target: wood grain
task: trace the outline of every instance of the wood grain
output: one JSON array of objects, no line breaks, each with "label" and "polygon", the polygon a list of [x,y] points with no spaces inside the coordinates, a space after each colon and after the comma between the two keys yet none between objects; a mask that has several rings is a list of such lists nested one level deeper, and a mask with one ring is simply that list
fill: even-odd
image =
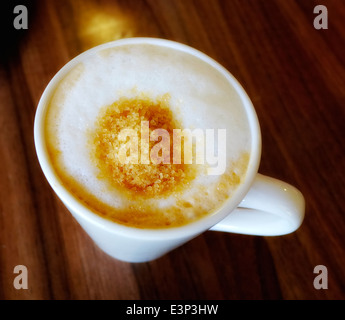
[{"label": "wood grain", "polygon": [[[1,49],[0,81],[0,299],[318,299],[345,299],[345,221],[344,217],[345,179],[344,127],[345,119],[345,1],[322,0],[328,11],[328,30],[316,30],[313,25],[314,7],[321,3],[311,0],[119,0],[115,1],[99,0],[19,1],[29,7],[29,26],[28,30],[14,30],[13,25],[13,8],[17,2],[1,5],[1,33],[7,36]],[[74,56],[91,47],[112,40],[133,36],[159,37],[178,41],[194,47],[213,57],[231,71],[247,91],[255,106],[262,128],[263,148],[260,172],[287,181],[300,189],[306,198],[306,218],[301,228],[295,233],[280,237],[260,237],[221,233],[209,231],[158,260],[142,264],[132,264],[116,261],[99,250],[74,220],[55,195],[43,176],[36,157],[33,139],[33,124],[36,107],[43,90],[55,73]],[[28,290],[16,290],[13,285],[15,265],[25,265],[29,270]],[[313,268],[322,264],[328,268],[328,290],[315,290]]]}]

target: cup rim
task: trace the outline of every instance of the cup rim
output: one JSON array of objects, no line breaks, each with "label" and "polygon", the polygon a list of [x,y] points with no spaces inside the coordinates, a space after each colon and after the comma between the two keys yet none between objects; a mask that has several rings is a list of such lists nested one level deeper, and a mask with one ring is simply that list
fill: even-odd
[{"label": "cup rim", "polygon": [[[162,240],[176,238],[183,238],[199,234],[209,229],[222,220],[234,210],[240,203],[250,188],[258,171],[261,155],[261,133],[259,123],[255,109],[249,97],[244,89],[235,77],[224,67],[212,58],[200,51],[187,45],[175,41],[157,38],[141,37],[135,37],[116,40],[102,44],[87,50],[79,54],[64,65],[55,75],[50,81],[46,87],[40,99],[36,110],[34,124],[34,139],[37,156],[42,170],[51,187],[72,214],[88,221],[108,231],[125,236],[133,238],[158,239]],[[57,175],[49,159],[44,136],[44,125],[47,106],[55,87],[64,76],[81,60],[97,51],[109,48],[129,44],[150,44],[172,48],[192,55],[202,60],[211,66],[223,75],[234,88],[241,100],[247,116],[251,133],[251,147],[250,158],[246,174],[243,182],[236,189],[232,197],[225,201],[223,205],[212,213],[206,215],[197,220],[182,226],[156,229],[129,227],[102,217],[85,206],[71,193],[64,186]]]}]

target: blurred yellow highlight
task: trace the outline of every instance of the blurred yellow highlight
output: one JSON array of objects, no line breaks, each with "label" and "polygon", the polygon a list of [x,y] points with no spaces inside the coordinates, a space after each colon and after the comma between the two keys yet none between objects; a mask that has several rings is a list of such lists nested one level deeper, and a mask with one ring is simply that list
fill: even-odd
[{"label": "blurred yellow highlight", "polygon": [[134,36],[134,25],[131,19],[120,12],[116,10],[109,10],[106,8],[95,10],[89,10],[85,16],[80,18],[78,25],[79,36],[82,41],[83,49],[85,50],[103,43],[120,39]]}]

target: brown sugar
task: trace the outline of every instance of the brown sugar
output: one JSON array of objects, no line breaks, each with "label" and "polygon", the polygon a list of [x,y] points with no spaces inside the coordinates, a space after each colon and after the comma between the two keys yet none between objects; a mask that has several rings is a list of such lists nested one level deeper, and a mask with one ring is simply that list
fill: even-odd
[{"label": "brown sugar", "polygon": [[[173,147],[171,142],[169,145],[169,159],[162,159],[166,161],[156,164],[149,158],[147,152],[153,148],[159,141],[153,141],[149,138],[151,133],[157,129],[163,129],[167,131],[172,138],[174,128],[181,128],[181,125],[174,115],[169,105],[169,95],[165,95],[155,100],[147,97],[127,98],[122,98],[102,110],[96,124],[96,129],[93,133],[93,140],[92,142],[95,160],[103,178],[107,179],[113,186],[119,189],[128,191],[133,194],[150,197],[168,194],[180,188],[192,179],[193,174],[190,166],[183,164],[173,164]],[[138,159],[136,163],[130,162],[124,163],[119,156],[120,151],[129,140],[123,141],[119,140],[119,135],[123,129],[130,130],[136,134],[139,140],[132,142],[133,149],[127,150],[125,156],[129,159]],[[149,124],[149,132],[145,137],[142,127],[143,123]]]}]

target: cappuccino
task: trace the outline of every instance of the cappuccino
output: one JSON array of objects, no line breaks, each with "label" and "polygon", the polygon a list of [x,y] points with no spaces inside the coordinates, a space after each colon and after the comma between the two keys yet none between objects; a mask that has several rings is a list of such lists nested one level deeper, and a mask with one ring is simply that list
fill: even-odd
[{"label": "cappuccino", "polygon": [[[160,228],[175,227],[190,223],[216,211],[230,198],[244,179],[249,161],[251,149],[251,132],[246,113],[240,97],[224,75],[200,58],[188,52],[162,45],[139,43],[94,49],[77,58],[79,62],[60,81],[50,98],[45,124],[46,147],[52,164],[63,185],[81,202],[98,215],[127,226],[141,228]],[[188,131],[196,134],[180,134]]]}]

